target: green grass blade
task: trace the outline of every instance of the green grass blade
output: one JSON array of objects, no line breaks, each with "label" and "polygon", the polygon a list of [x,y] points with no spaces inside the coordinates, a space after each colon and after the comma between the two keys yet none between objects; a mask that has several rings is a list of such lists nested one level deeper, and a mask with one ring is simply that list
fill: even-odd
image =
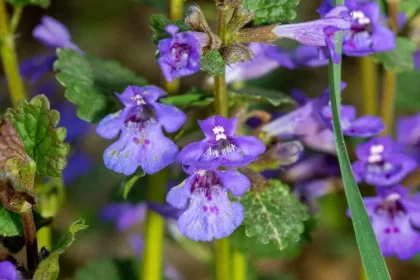
[{"label": "green grass blade", "polygon": [[[368,216],[357,184],[354,178],[349,158],[346,149],[345,143],[340,124],[340,109],[341,91],[340,87],[341,79],[341,64],[333,64],[330,60],[329,71],[330,94],[333,117],[333,123],[338,157],[346,196],[352,217],[352,221],[359,250],[364,268],[368,279],[371,280],[384,280],[391,279],[384,260],[378,245],[375,235]],[[339,31],[339,38],[336,44],[336,51],[341,54],[342,35]],[[336,0],[336,5],[343,4],[344,0]]]}]

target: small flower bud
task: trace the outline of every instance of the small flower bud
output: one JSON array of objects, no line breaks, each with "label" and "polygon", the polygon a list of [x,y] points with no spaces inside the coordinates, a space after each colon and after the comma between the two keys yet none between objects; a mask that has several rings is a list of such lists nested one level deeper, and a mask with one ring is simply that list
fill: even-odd
[{"label": "small flower bud", "polygon": [[248,23],[252,21],[254,17],[254,13],[250,10],[243,8],[245,7],[239,6],[240,7],[236,8],[232,15],[232,17],[227,26],[227,30],[232,33],[235,33],[243,27]]},{"label": "small flower bud", "polygon": [[228,64],[232,64],[240,62],[245,62],[251,60],[254,55],[252,51],[246,46],[241,44],[235,43],[234,43],[228,47],[225,47],[221,49],[221,53],[223,57],[225,62]]}]

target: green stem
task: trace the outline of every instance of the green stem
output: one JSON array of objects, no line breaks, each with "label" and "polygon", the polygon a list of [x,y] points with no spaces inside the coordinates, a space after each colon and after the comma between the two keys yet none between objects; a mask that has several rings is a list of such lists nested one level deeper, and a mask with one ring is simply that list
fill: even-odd
[{"label": "green stem", "polygon": [[229,240],[226,238],[222,238],[224,239],[215,240],[215,248],[216,252],[215,256],[216,262],[215,261],[216,269],[216,275],[215,279],[218,280],[231,280],[230,273],[230,250],[231,248]]},{"label": "green stem", "polygon": [[[224,238],[225,239],[215,240],[216,258],[216,280],[231,280],[230,267],[230,243],[228,239]],[[216,114],[221,116],[228,117],[228,106],[227,93],[226,82],[224,74],[221,76],[214,76],[215,84],[214,88],[215,92],[215,108]],[[226,9],[222,6],[218,6],[217,12],[218,16],[217,35],[221,39],[223,44],[225,43],[226,35]]]},{"label": "green stem", "polygon": [[169,3],[169,16],[171,20],[177,21],[182,20],[183,17],[184,5],[185,0],[170,0]]},{"label": "green stem", "polygon": [[38,245],[39,249],[42,249],[44,247],[50,250],[51,250],[52,246],[52,229],[50,225],[46,225],[39,229],[37,233],[37,237]]},{"label": "green stem", "polygon": [[382,119],[385,124],[385,131],[381,134],[386,135],[392,133],[392,129],[394,114],[395,93],[396,85],[396,74],[394,71],[390,71],[386,70],[384,74],[383,83],[382,95],[382,99],[380,115]]},{"label": "green stem", "polygon": [[[144,239],[145,239],[145,243],[140,279],[157,280],[162,280],[162,274],[163,252],[164,230],[164,218],[151,210],[148,210],[146,216]],[[147,200],[161,203],[165,202],[166,188],[168,180],[168,169],[164,169],[159,172],[150,176],[147,196]]]},{"label": "green stem", "polygon": [[367,56],[359,59],[360,63],[361,82],[362,86],[362,91],[364,110],[364,114],[369,115],[378,115],[378,97],[377,92],[378,94],[377,79],[377,70],[376,65],[371,56]]},{"label": "green stem", "polygon": [[[7,20],[6,5],[4,0],[0,0],[0,52],[2,60],[3,67],[7,78],[11,101],[14,106],[16,105],[18,100],[25,99],[25,93],[22,81],[19,70],[19,66],[15,49],[13,29],[9,29]],[[12,27],[16,27],[18,18],[21,16],[15,16],[15,22],[12,21]],[[18,15],[20,13],[16,11]]]},{"label": "green stem", "polygon": [[20,20],[23,10],[23,8],[21,7],[15,7],[14,10],[10,23],[10,32],[13,33],[15,32]]},{"label": "green stem", "polygon": [[238,250],[234,248],[232,255],[232,265],[233,275],[232,280],[245,280],[248,278],[246,277],[247,271],[247,259],[245,255]]}]

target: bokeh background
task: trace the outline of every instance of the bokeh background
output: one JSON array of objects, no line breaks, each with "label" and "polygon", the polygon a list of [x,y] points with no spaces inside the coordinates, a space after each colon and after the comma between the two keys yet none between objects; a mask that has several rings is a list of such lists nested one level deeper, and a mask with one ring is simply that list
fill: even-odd
[{"label": "bokeh background", "polygon": [[[152,31],[149,25],[149,19],[152,13],[167,13],[166,0],[61,0],[52,2],[51,6],[45,10],[38,7],[26,7],[17,32],[16,43],[20,60],[47,51],[44,47],[31,37],[32,29],[38,24],[43,15],[49,15],[64,23],[70,30],[74,42],[89,55],[115,60],[129,68],[139,76],[143,76],[152,84],[159,84],[163,81],[155,56],[156,48],[151,39]],[[77,270],[86,265],[89,261],[110,256],[128,257],[134,254],[128,243],[129,232],[122,234],[117,232],[112,225],[101,223],[98,217],[101,208],[112,199],[118,198],[122,177],[106,169],[102,163],[102,152],[109,143],[96,135],[92,124],[82,144],[82,150],[93,159],[93,167],[88,174],[73,181],[66,189],[67,196],[65,204],[53,224],[54,235],[58,236],[67,229],[70,223],[79,218],[84,218],[91,227],[77,235],[77,240],[61,259],[62,267],[60,279],[71,279]],[[360,279],[361,266],[350,220],[344,215],[347,207],[343,193],[335,193],[321,199],[320,208],[311,222],[312,231],[298,256],[276,260],[269,259],[254,261],[256,271],[262,276],[258,279],[335,280]],[[295,71],[280,69],[269,74],[258,84],[286,92],[293,88],[300,88],[311,96],[318,96],[328,84],[327,67],[311,69],[306,68]],[[179,270],[186,279],[212,279],[212,263],[201,263],[195,256],[168,238],[165,244],[165,259]],[[343,79],[349,84],[343,95],[344,102],[362,108],[361,89],[357,59],[344,58]],[[420,279],[420,257],[403,262],[390,257],[387,261],[393,279],[398,280]],[[314,19],[318,17],[315,11],[321,0],[301,0],[296,21]],[[215,6],[211,0],[187,1],[185,6],[197,4],[202,7],[210,23],[214,28]],[[205,77],[201,73],[183,79],[182,90],[186,91],[194,86],[201,86]],[[0,106],[2,111],[10,105],[4,79],[0,85]],[[28,93],[37,94],[38,89],[27,83]],[[407,110],[399,109],[399,114],[411,113],[413,109]],[[142,224],[129,231],[141,231]],[[57,92],[60,97],[63,93],[62,88],[58,87]],[[372,190],[364,188],[363,192],[367,194]],[[253,274],[254,268],[250,268],[250,275]]]}]

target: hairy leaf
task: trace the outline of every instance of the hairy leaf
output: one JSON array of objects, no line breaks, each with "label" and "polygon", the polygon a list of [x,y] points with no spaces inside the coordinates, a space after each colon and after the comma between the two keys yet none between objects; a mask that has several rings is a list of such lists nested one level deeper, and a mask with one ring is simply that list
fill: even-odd
[{"label": "hairy leaf", "polygon": [[19,135],[16,130],[13,126],[8,116],[5,116],[4,123],[0,123],[0,170],[4,170],[6,172],[10,172],[15,171],[21,169],[25,165],[27,161],[27,157],[24,145]]},{"label": "hairy leaf", "polygon": [[131,71],[123,67],[118,63],[114,61],[106,61],[96,58],[82,55],[70,49],[59,49],[57,52],[58,58],[54,65],[55,69],[59,71],[55,78],[66,88],[65,96],[68,100],[78,106],[77,114],[81,119],[94,123],[98,122],[108,114],[117,112],[121,107],[121,103],[116,99],[115,93],[121,93],[128,85],[136,85],[140,86],[145,85],[146,81],[143,78],[135,76]]},{"label": "hairy leaf", "polygon": [[50,4],[50,0],[5,0],[9,3],[15,6],[21,6],[32,5],[36,5],[40,6],[44,8],[47,8]]},{"label": "hairy leaf", "polygon": [[408,39],[400,37],[397,37],[396,42],[396,46],[393,51],[383,52],[378,53],[374,56],[376,61],[382,63],[387,70],[391,70],[397,72],[408,72],[414,69],[413,57],[413,53],[416,47],[414,42],[413,42]]},{"label": "hairy leaf", "polygon": [[154,43],[156,44],[161,40],[170,37],[170,33],[169,35],[165,30],[166,26],[173,24],[178,26],[179,28],[179,32],[184,32],[189,30],[189,27],[183,22],[185,21],[174,21],[170,19],[166,16],[162,14],[153,14],[151,17],[151,27],[152,29],[155,33],[152,38]]},{"label": "hairy leaf", "polygon": [[0,205],[0,236],[8,237],[19,236],[23,233],[22,226],[20,215],[12,212]]},{"label": "hairy leaf", "polygon": [[123,259],[105,258],[103,259],[95,260],[91,262],[83,268],[77,271],[74,280],[119,280],[138,279],[138,261],[135,259]]},{"label": "hairy leaf", "polygon": [[292,20],[297,16],[295,10],[300,0],[244,0],[243,3],[244,7],[253,11],[254,13],[254,24],[259,25],[275,23],[279,22],[288,22]]},{"label": "hairy leaf", "polygon": [[218,51],[214,50],[207,54],[202,54],[200,61],[200,69],[203,71],[207,72],[211,75],[213,76],[220,75],[218,76],[224,75],[225,69],[225,63],[222,56]]},{"label": "hairy leaf", "polygon": [[301,251],[301,242],[288,241],[289,245],[285,249],[281,250],[277,247],[273,241],[271,241],[267,244],[261,244],[257,238],[258,237],[248,237],[245,232],[245,227],[241,225],[229,238],[231,241],[233,247],[239,249],[243,253],[251,256],[254,258],[273,258],[290,259],[298,257]]},{"label": "hairy leaf", "polygon": [[70,245],[74,242],[75,238],[75,234],[79,231],[86,229],[88,227],[83,220],[78,220],[71,225],[68,232],[63,236],[61,238],[52,250],[49,256],[44,260],[40,263],[34,275],[33,280],[54,280],[58,279],[59,271],[60,271],[58,262],[60,257]]},{"label": "hairy leaf", "polygon": [[66,135],[66,128],[56,128],[60,117],[58,111],[50,110],[50,103],[45,95],[38,95],[29,102],[22,100],[19,101],[15,109],[8,109],[5,114],[11,121],[21,138],[25,147],[26,152],[32,160],[36,162],[37,175],[48,176],[60,176],[67,163],[66,158],[69,151],[69,145],[64,142]]},{"label": "hairy leaf", "polygon": [[274,90],[263,89],[257,88],[243,88],[245,89],[233,90],[229,91],[229,101],[236,104],[246,103],[253,104],[257,104],[266,103],[270,104],[274,106],[279,106],[285,104],[295,104],[295,101],[290,97],[281,92]]},{"label": "hairy leaf", "polygon": [[271,243],[281,250],[287,247],[290,243],[297,242],[304,230],[304,226],[303,222],[309,218],[306,207],[298,201],[298,200],[290,191],[288,186],[283,184],[277,180],[266,181],[263,179],[255,179],[251,176],[250,179],[253,184],[251,190],[246,193],[243,197],[239,198],[245,209],[244,218],[245,231],[247,236],[256,238],[257,241],[263,244],[267,244]]}]

